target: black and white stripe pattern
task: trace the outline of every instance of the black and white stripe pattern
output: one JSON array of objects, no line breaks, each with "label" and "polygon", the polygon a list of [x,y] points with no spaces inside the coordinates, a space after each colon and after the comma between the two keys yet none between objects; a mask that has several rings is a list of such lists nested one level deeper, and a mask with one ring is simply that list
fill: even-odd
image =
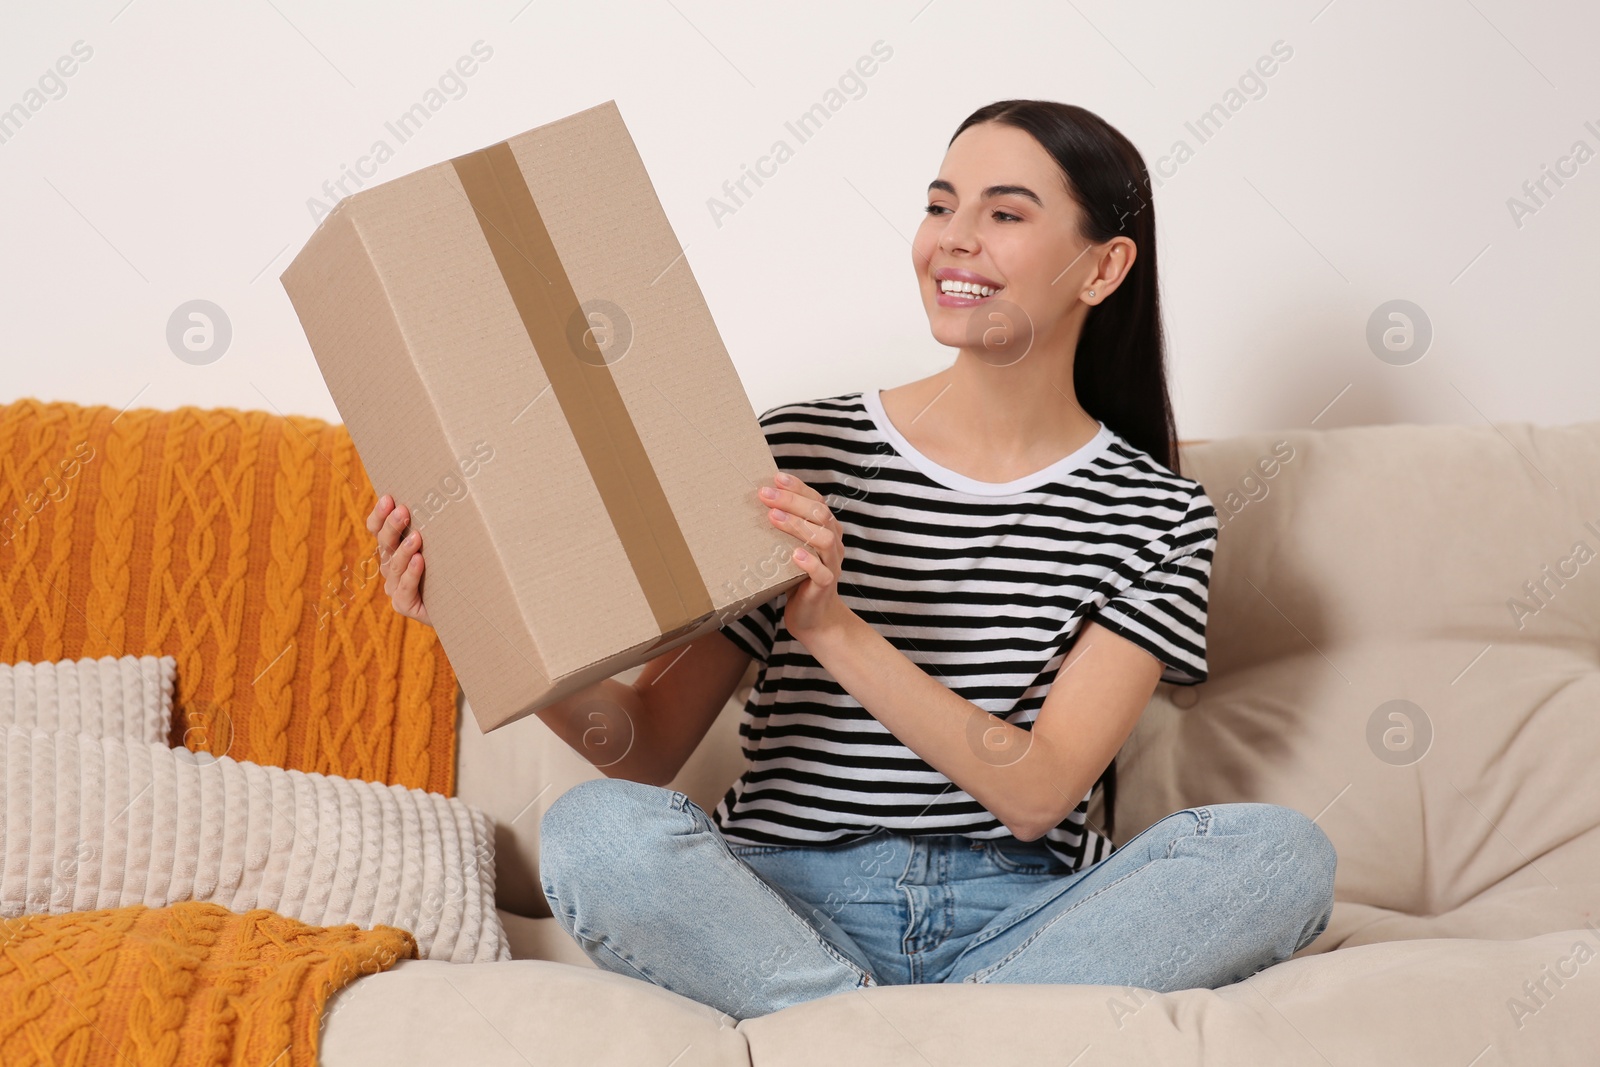
[{"label": "black and white stripe pattern", "polygon": [[[912,661],[964,698],[1015,725],[1031,727],[1065,655],[1088,617],[1140,645],[1162,661],[1164,682],[1190,686],[1204,681],[1207,590],[1219,519],[1199,483],[1176,475],[1105,427],[1084,446],[1043,470],[1006,484],[973,481],[924,457],[899,434],[874,389],[775,407],[759,418],[777,465],[822,493],[844,530],[845,556],[839,593],[847,604]],[[747,768],[714,809],[713,819],[730,840],[749,844],[831,844],[859,838],[879,826],[898,832],[1008,839],[1010,831],[974,799],[904,746],[830,676],[782,624],[786,593],[731,622],[720,631],[763,664],[739,725]],[[1085,825],[1090,792],[1043,840],[1074,871],[1106,857],[1114,846]]]}]

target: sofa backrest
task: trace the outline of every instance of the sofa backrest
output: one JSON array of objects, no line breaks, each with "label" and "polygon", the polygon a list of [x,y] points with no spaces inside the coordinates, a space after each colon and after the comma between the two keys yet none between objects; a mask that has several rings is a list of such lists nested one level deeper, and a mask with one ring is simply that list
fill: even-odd
[{"label": "sofa backrest", "polygon": [[[1567,929],[1563,917],[1600,886],[1600,802],[1593,768],[1600,754],[1600,422],[1565,427],[1405,425],[1251,434],[1184,446],[1180,473],[1203,483],[1223,522],[1210,585],[1207,682],[1193,688],[1161,685],[1118,759],[1117,840],[1122,842],[1167,813],[1195,805],[1250,800],[1283,803],[1316,818],[1339,850],[1338,899],[1411,915],[1436,916],[1493,892],[1507,893],[1529,928]],[[498,816],[501,907],[527,915],[549,914],[537,881],[537,822],[556,795],[598,772],[532,716],[483,736],[466,713],[460,729],[459,795]],[[741,770],[737,725],[750,674],[673,786],[710,811]]]},{"label": "sofa backrest", "polygon": [[1432,934],[1515,936],[1578,927],[1600,890],[1600,541],[1600,422],[1544,428],[1524,424],[1363,426],[1333,430],[1251,434],[1208,443],[1185,452],[1186,475],[1201,481],[1223,520],[1210,586],[1209,681],[1190,690],[1163,685],[1119,757],[1118,828],[1121,841],[1171,811],[1199,804],[1249,800],[1280,802],[1315,818],[1339,850],[1336,897],[1371,909],[1373,925],[1404,916],[1439,917],[1472,904],[1483,922],[1432,925]]},{"label": "sofa backrest", "polygon": [[[538,822],[557,797],[578,783],[604,774],[559,739],[535,714],[483,734],[462,694],[458,736],[458,796],[494,816],[496,825],[497,906],[531,918],[551,915],[538,878]],[[709,812],[743,769],[743,757],[739,743],[738,724],[745,700],[753,686],[758,665],[753,663],[694,753],[668,787],[682,791]],[[635,667],[615,677],[631,682],[643,667]]]}]

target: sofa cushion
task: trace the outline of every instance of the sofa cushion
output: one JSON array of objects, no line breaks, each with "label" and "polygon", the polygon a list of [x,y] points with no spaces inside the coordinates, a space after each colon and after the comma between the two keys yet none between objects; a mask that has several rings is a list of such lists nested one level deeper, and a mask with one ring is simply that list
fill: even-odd
[{"label": "sofa cushion", "polygon": [[170,656],[107,656],[97,658],[0,664],[0,726],[10,725],[151,743],[166,743],[173,725],[172,708],[177,660]]},{"label": "sofa cushion", "polygon": [[141,903],[155,908],[193,899],[222,905],[234,911],[265,908],[312,925],[397,926],[414,935],[419,957],[461,963],[510,959],[510,950],[493,901],[493,831],[489,818],[459,799],[419,790],[219,758],[177,747],[10,727],[0,729],[0,917],[118,908]]},{"label": "sofa cushion", "polygon": [[1334,919],[1310,952],[1394,937],[1523,936],[1579,926],[1600,893],[1600,675],[1600,422],[1561,427],[1396,425],[1247,435],[1191,447],[1183,455],[1185,474],[1202,482],[1223,520],[1212,573],[1208,640],[1212,677],[1187,691],[1163,685],[1119,757],[1118,826],[1122,840],[1173,810],[1209,803],[1261,800],[1287,804],[1315,818],[1339,851]]},{"label": "sofa cushion", "polygon": [[882,987],[837,994],[736,1023],[705,1005],[643,981],[591,967],[525,959],[463,967],[405,959],[336,993],[325,1008],[319,1062],[327,1067],[431,1067],[435,1064],[692,1064],[775,1067],[959,1064],[1271,1064],[1286,1067],[1369,1064],[1445,1067],[1491,1063],[1581,1063],[1600,1009],[1600,985],[1586,972],[1600,965],[1600,931],[1585,928],[1518,941],[1445,938],[1370,945],[1279,964],[1219,990],[1193,989],[1164,994],[1117,986],[936,984]]},{"label": "sofa cushion", "polygon": [[639,979],[597,969],[536,960],[516,960],[459,967],[428,960],[400,960],[385,971],[363,977],[331,997],[323,1015],[318,1061],[324,1067],[432,1067],[443,1064],[469,1064],[475,1067],[527,1067],[532,1064],[628,1065],[632,1067],[749,1067],[751,1061],[744,1036],[732,1020],[713,1009]]},{"label": "sofa cushion", "polygon": [[[1522,941],[1439,939],[1364,946],[1308,959],[1291,959],[1216,991],[1198,988],[1162,994],[1132,987],[961,983],[883,987],[833,995],[740,1022],[738,1029],[748,1039],[752,1062],[760,1067],[901,1064],[1159,1064],[1165,1067],[1200,1067],[1217,1064],[1268,1064],[1285,1067],[1373,1064],[1439,1067],[1592,1062],[1593,1019],[1600,1010],[1600,982],[1591,981],[1600,933],[1581,928]],[[360,980],[400,982],[404,960],[389,972]],[[1545,983],[1530,996],[1528,981]]]}]

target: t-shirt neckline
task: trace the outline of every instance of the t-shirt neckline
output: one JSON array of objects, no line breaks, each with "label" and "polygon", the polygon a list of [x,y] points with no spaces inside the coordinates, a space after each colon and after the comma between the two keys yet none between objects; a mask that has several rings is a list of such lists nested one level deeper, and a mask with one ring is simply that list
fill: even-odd
[{"label": "t-shirt neckline", "polygon": [[999,483],[976,480],[945,467],[920,452],[903,437],[888,417],[882,403],[879,389],[867,389],[860,394],[864,408],[879,432],[899,455],[935,482],[947,488],[976,495],[999,496],[1028,491],[1065,476],[1082,467],[1103,453],[1111,445],[1112,433],[1101,420],[1096,420],[1099,427],[1096,434],[1082,446],[1046,467],[1008,482]]}]

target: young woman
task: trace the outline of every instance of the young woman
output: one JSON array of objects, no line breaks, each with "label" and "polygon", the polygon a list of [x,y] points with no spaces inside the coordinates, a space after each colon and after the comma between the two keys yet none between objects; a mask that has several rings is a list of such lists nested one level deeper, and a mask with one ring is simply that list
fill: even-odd
[{"label": "young woman", "polygon": [[[786,594],[647,664],[631,686],[611,679],[542,711],[541,718],[607,774],[560,795],[541,820],[541,881],[555,917],[599,967],[661,985],[741,1019],[857,987],[925,982],[1113,984],[1163,991],[1234,983],[1312,943],[1330,920],[1336,853],[1321,828],[1290,807],[1261,803],[1214,803],[1171,813],[1118,847],[1086,822],[1094,785],[1113,786],[1114,758],[1159,684],[1204,682],[1207,588],[1219,522],[1199,483],[1180,476],[1159,312],[1154,212],[1143,158],[1121,133],[1082,107],[1007,99],[969,115],[950,141],[913,247],[912,266],[935,340],[958,351],[951,366],[917,382],[779,406],[760,419],[781,473],[758,494],[773,524],[803,542],[792,555],[809,576]],[[711,814],[669,787],[754,658],[762,665],[740,726],[747,767]],[[420,535],[401,540],[409,516],[385,495],[371,516],[395,609],[422,620]],[[630,731],[627,747],[595,737],[596,700]]]}]

